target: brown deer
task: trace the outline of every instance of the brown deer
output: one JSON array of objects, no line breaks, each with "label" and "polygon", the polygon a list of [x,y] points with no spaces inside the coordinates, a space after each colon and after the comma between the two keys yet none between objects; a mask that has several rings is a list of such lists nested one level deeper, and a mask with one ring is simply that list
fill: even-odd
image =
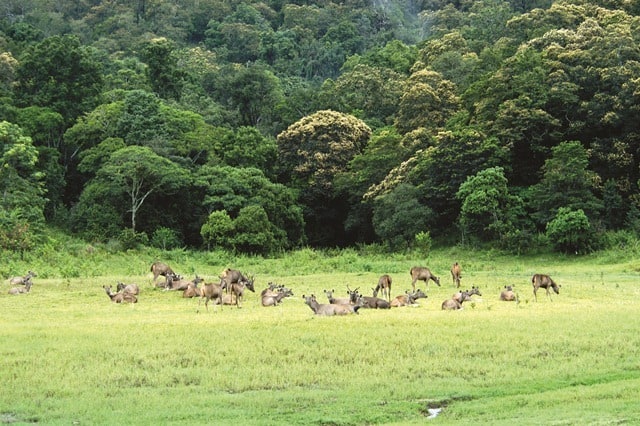
[{"label": "brown deer", "polygon": [[420,280],[425,281],[425,285],[428,285],[428,281],[433,280],[440,287],[440,278],[434,275],[428,268],[424,267],[411,267],[410,274],[412,278],[412,288],[415,293],[415,287],[416,281]]},{"label": "brown deer", "polygon": [[544,288],[548,297],[552,302],[551,295],[549,289],[551,288],[557,294],[559,294],[559,286],[553,281],[549,275],[539,274],[534,274],[531,281],[533,286],[533,291],[536,302],[537,300],[537,292],[538,288]]},{"label": "brown deer", "polygon": [[126,285],[122,282],[118,282],[116,287],[118,292],[129,293],[135,295],[139,295],[140,289],[139,291],[139,286],[135,284],[130,284]]},{"label": "brown deer", "polygon": [[284,298],[291,296],[293,296],[293,292],[283,286],[276,286],[271,283],[270,282],[270,286],[261,293],[261,301],[262,305],[266,307],[271,306],[275,306],[281,303]]},{"label": "brown deer", "polygon": [[379,279],[378,283],[376,287],[373,291],[373,297],[377,297],[378,293],[381,292],[381,296],[386,297],[390,303],[391,297],[391,292],[392,278],[387,274],[383,274]]},{"label": "brown deer", "polygon": [[456,300],[461,303],[467,300],[471,300],[469,296],[475,295],[482,296],[478,287],[474,286],[473,286],[471,290],[467,290],[463,292],[460,291],[456,293],[452,296],[452,299]]},{"label": "brown deer", "polygon": [[405,295],[400,295],[393,299],[390,304],[390,307],[396,307],[411,306],[416,304],[416,300],[421,298],[425,298],[429,297],[421,290],[420,289],[410,294],[407,290]]},{"label": "brown deer", "polygon": [[237,282],[231,284],[231,294],[235,296],[236,306],[240,309],[240,303],[243,298],[244,293],[246,288],[250,290],[250,291],[255,292],[254,285],[253,277],[249,279],[245,278],[241,279]]},{"label": "brown deer", "polygon": [[312,310],[316,315],[328,316],[339,315],[357,314],[359,309],[361,306],[358,304],[354,305],[348,304],[320,304],[316,299],[315,295],[307,296],[303,295],[305,302]]},{"label": "brown deer", "polygon": [[223,292],[226,286],[226,282],[222,279],[219,284],[211,283],[204,284],[200,289],[200,300],[199,300],[197,312],[199,312],[199,307],[203,299],[205,299],[205,306],[208,312],[208,304],[209,300],[214,300],[214,305],[218,304],[222,305],[222,300]]},{"label": "brown deer", "polygon": [[30,269],[27,274],[24,276],[19,276],[11,278],[9,282],[10,285],[26,285],[29,280],[30,282],[32,278],[38,276],[34,273]]},{"label": "brown deer", "polygon": [[517,296],[513,290],[513,286],[504,286],[504,289],[501,291],[500,298],[501,301],[516,301]]},{"label": "brown deer", "polygon": [[353,291],[349,291],[350,301],[351,304],[357,304],[359,297],[362,301],[362,308],[379,309],[390,309],[390,302],[384,299],[375,296],[376,292],[374,289],[374,297],[360,295],[357,290]]},{"label": "brown deer", "polygon": [[[330,304],[351,304],[351,299],[350,297],[342,298],[334,298],[332,294],[336,291],[332,289],[333,290],[324,290],[324,294],[325,294]],[[347,290],[349,294],[350,290],[347,286]],[[359,290],[358,289],[357,287],[355,291]]]},{"label": "brown deer", "polygon": [[190,283],[187,288],[183,291],[182,297],[184,298],[188,298],[199,297],[200,295],[200,288],[197,287],[197,284],[193,283]]},{"label": "brown deer", "polygon": [[103,288],[113,303],[137,303],[137,298],[135,295],[127,293],[112,293],[111,286],[103,286]]},{"label": "brown deer", "polygon": [[196,275],[194,279],[190,281],[180,278],[176,280],[171,276],[168,277],[167,285],[165,288],[166,291],[174,290],[179,291],[183,291],[187,289],[191,285],[196,286],[204,280]]},{"label": "brown deer", "polygon": [[455,310],[462,309],[463,302],[471,300],[471,295],[480,293],[473,293],[469,290],[465,290],[465,291],[457,293],[450,299],[443,301],[441,306],[442,310]]},{"label": "brown deer", "polygon": [[452,265],[451,269],[451,273],[454,285],[457,287],[455,288],[460,288],[460,282],[462,277],[461,274],[461,268],[460,263],[456,262]]},{"label": "brown deer", "polygon": [[[164,276],[166,280],[169,275],[175,275],[174,271],[166,264],[158,261],[155,261],[151,266],[150,270],[153,274],[153,283],[155,286],[158,276]],[[167,281],[165,281],[165,288],[167,284]]]},{"label": "brown deer", "polygon": [[32,281],[31,278],[27,279],[24,287],[14,287],[10,289],[9,288],[8,294],[16,295],[19,294],[24,294],[29,293],[33,283],[32,282]]}]

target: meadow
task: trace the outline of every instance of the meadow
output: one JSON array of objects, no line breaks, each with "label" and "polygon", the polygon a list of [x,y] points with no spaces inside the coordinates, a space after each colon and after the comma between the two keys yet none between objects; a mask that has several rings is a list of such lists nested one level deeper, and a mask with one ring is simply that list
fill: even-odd
[{"label": "meadow", "polygon": [[[149,252],[106,253],[79,248],[73,257],[54,248],[31,257],[8,259],[0,269],[5,278],[32,268],[37,274],[30,294],[8,295],[8,279],[2,282],[0,298],[0,423],[91,424],[348,425],[383,424],[640,424],[640,257],[635,253],[619,251],[577,257],[546,254],[523,257],[458,249],[433,250],[426,258],[416,254],[383,255],[352,250],[322,252],[306,249],[274,259],[239,257],[219,253]],[[337,295],[346,295],[346,285],[369,294],[383,272],[393,276],[393,296],[410,289],[409,269],[416,265],[429,266],[441,279],[441,285],[417,283],[428,295],[418,306],[385,310],[361,310],[359,314],[342,317],[315,317],[301,296],[314,293],[324,302],[323,289],[334,289]],[[255,275],[256,293],[250,293],[241,307],[205,307],[195,299],[183,299],[180,292],[165,292],[152,286],[149,265],[160,258],[187,278],[197,274],[212,282],[228,266]],[[441,311],[441,303],[455,292],[448,269],[455,260],[463,267],[462,287],[479,286],[482,293],[460,311]],[[137,305],[112,304],[101,287],[118,282],[136,282],[142,289]],[[261,307],[258,295],[272,281],[289,286],[295,294],[276,307]],[[533,273],[548,273],[561,285],[560,294],[547,298],[543,289],[534,301],[530,279]],[[498,301],[504,285],[514,285],[520,303]]]}]

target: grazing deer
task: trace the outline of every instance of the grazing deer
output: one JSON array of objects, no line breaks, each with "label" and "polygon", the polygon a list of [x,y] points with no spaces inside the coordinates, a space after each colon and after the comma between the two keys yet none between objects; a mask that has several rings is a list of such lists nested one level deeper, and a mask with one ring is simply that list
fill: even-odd
[{"label": "grazing deer", "polygon": [[516,301],[517,297],[517,296],[513,290],[512,286],[504,286],[504,289],[501,291],[500,298],[501,301]]},{"label": "grazing deer", "polygon": [[416,281],[420,280],[425,281],[425,285],[428,285],[428,281],[433,280],[440,287],[440,278],[434,275],[428,268],[424,267],[411,267],[410,274],[412,278],[412,288],[415,293],[415,287]]},{"label": "grazing deer", "polygon": [[452,265],[451,269],[451,273],[454,285],[457,287],[455,288],[460,288],[460,282],[462,277],[461,274],[461,268],[460,263],[456,262]]},{"label": "grazing deer", "polygon": [[553,281],[549,275],[539,274],[534,274],[531,281],[533,286],[533,291],[536,302],[537,300],[537,292],[538,288],[544,288],[548,297],[552,302],[551,295],[549,289],[552,288],[555,293],[559,295],[559,286]]},{"label": "grazing deer", "polygon": [[[169,275],[175,275],[174,271],[166,264],[158,261],[155,261],[151,266],[150,270],[153,274],[153,283],[155,286],[158,276],[164,276],[167,280]],[[165,283],[164,288],[167,284],[167,281],[165,279]]]},{"label": "grazing deer", "polygon": [[387,274],[383,274],[379,279],[378,283],[376,287],[373,291],[373,297],[377,297],[379,291],[381,291],[382,296],[387,298],[390,303],[391,299],[391,292],[392,278]]}]

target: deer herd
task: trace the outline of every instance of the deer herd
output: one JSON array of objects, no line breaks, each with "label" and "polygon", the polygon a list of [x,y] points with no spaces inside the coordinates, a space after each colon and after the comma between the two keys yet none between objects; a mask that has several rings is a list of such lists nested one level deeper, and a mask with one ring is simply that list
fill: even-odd
[{"label": "deer herd", "polygon": [[[412,291],[408,290],[392,299],[392,277],[387,274],[381,275],[375,288],[371,288],[373,296],[367,296],[359,292],[359,288],[351,290],[347,284],[347,293],[345,297],[334,297],[335,290],[323,290],[328,303],[320,303],[314,294],[302,295],[305,304],[309,306],[314,314],[327,316],[357,314],[360,309],[386,309],[409,306],[418,306],[417,300],[428,297],[424,291],[416,288],[417,281],[424,281],[427,288],[431,280],[440,288],[440,279],[427,267],[414,266],[410,270]],[[150,271],[153,275],[152,286],[169,291],[182,291],[182,298],[199,298],[197,313],[203,300],[207,311],[210,300],[214,306],[233,305],[240,309],[247,290],[255,293],[254,277],[246,275],[238,270],[226,268],[219,277],[219,282],[207,283],[197,275],[191,280],[187,280],[173,271],[167,264],[156,261],[151,266]],[[450,268],[453,286],[458,290],[450,298],[442,301],[441,310],[459,310],[463,308],[463,303],[473,300],[472,296],[482,297],[479,287],[474,286],[464,291],[460,290],[462,275],[461,265],[456,261]],[[137,303],[140,292],[138,285],[117,282],[115,294],[109,285],[102,288],[113,303]],[[270,282],[260,294],[260,300],[263,307],[271,307],[280,305],[284,299],[294,295],[292,289]],[[537,290],[542,288],[551,302],[551,289],[555,294],[559,294],[559,287],[549,275],[541,274],[534,274],[531,279],[534,298],[537,302]],[[29,270],[26,275],[11,278],[8,283],[13,287],[7,292],[13,295],[29,293],[33,284],[32,279],[38,275]],[[510,284],[503,288],[499,296],[500,301],[519,303],[519,297]],[[157,281],[160,276],[164,277],[164,281]]]}]

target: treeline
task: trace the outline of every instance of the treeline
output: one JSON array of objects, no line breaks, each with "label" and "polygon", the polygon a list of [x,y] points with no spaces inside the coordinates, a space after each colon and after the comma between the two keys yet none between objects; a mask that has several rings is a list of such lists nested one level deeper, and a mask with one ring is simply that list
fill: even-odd
[{"label": "treeline", "polygon": [[306,245],[324,247],[379,243],[393,250],[431,243],[431,238],[456,243],[487,243],[516,252],[543,245],[565,252],[585,252],[601,247],[612,234],[618,239],[636,238],[640,232],[640,5],[616,0],[504,1],[392,0],[388,1],[306,2],[203,0],[70,1],[6,0],[0,11],[0,205],[0,249],[27,250],[37,242],[46,226],[57,226],[93,241],[119,240],[126,248],[141,243],[162,247],[221,248],[266,255]]}]

